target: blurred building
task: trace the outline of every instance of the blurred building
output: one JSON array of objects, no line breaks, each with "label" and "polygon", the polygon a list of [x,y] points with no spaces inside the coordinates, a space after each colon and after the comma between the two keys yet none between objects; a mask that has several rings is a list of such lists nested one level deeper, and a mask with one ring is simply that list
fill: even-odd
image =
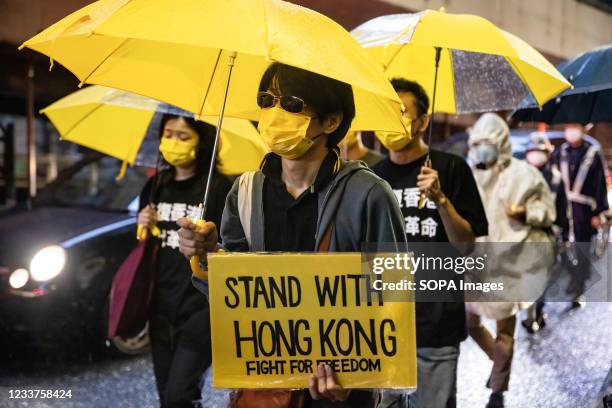
[{"label": "blurred building", "polygon": [[554,63],[574,56],[602,44],[612,43],[612,0],[590,1],[568,0],[463,0],[381,0],[388,4],[407,8],[411,10],[438,9],[443,6],[448,12],[457,13],[475,14],[486,18],[501,28],[518,36],[536,48]]}]

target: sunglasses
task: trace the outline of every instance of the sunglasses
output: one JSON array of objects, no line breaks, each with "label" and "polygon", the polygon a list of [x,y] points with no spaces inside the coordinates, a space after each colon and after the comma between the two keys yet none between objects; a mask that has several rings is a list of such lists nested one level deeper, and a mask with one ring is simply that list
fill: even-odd
[{"label": "sunglasses", "polygon": [[294,96],[277,96],[269,92],[259,92],[257,96],[257,103],[260,108],[264,109],[271,108],[276,105],[278,100],[281,108],[286,111],[292,113],[302,113],[307,106],[301,98]]}]

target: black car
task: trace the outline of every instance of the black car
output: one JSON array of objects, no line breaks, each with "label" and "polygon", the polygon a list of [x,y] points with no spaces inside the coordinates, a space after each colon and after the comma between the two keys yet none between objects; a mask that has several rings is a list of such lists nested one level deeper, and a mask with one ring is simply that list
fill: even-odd
[{"label": "black car", "polygon": [[[136,215],[139,194],[146,180],[146,172],[141,169],[129,169],[124,179],[120,181],[115,180],[120,168],[120,161],[98,154],[91,154],[60,173],[57,179],[40,192],[30,209],[15,209],[0,216],[0,337],[9,344],[31,344],[43,350],[58,349],[70,353],[72,347],[79,345],[93,346],[105,343],[109,293],[113,278],[119,266],[135,245]],[[115,338],[106,343],[124,353],[137,354],[148,350],[148,338],[145,326],[135,338]]]}]

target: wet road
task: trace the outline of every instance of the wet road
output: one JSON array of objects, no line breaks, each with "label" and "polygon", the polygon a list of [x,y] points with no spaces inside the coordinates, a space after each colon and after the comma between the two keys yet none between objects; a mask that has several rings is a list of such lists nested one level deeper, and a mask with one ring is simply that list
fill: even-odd
[{"label": "wet road", "polygon": [[[509,389],[506,395],[506,406],[520,408],[591,408],[601,408],[603,395],[612,393],[612,303],[590,303],[586,308],[568,312],[568,303],[556,303],[548,305],[549,321],[547,327],[535,335],[528,335],[522,327],[517,327],[518,336],[516,344]],[[460,407],[485,407],[490,391],[484,386],[490,372],[491,364],[486,356],[470,338],[462,344],[459,368],[458,389]]]},{"label": "wet road", "polygon": [[[548,306],[550,318],[548,327],[535,336],[527,335],[521,327],[517,328],[518,335],[510,387],[506,397],[507,407],[600,408],[603,394],[612,392],[612,303],[589,303],[586,308],[572,312],[566,312],[567,304],[556,303]],[[0,363],[0,407],[93,407],[97,408],[120,407],[153,407],[157,405],[157,400],[150,359],[146,357],[126,358],[102,358],[86,361],[48,365],[34,360],[21,357],[18,361]],[[459,408],[484,407],[489,396],[484,384],[490,368],[489,362],[473,341],[467,340],[462,346],[459,369]],[[44,389],[71,389],[72,399],[54,400],[9,400],[8,390],[22,387]]]}]

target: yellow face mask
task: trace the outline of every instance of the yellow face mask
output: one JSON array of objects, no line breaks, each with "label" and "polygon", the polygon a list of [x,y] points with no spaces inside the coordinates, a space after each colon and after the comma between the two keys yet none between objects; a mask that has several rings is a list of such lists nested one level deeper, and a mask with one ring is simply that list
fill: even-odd
[{"label": "yellow face mask", "polygon": [[288,159],[295,159],[305,154],[313,144],[313,140],[307,138],[306,135],[311,118],[304,115],[291,113],[284,110],[278,106],[262,110],[258,128],[263,140],[272,152]]},{"label": "yellow face mask", "polygon": [[164,159],[171,165],[175,167],[185,167],[191,164],[196,159],[196,150],[198,142],[197,137],[188,141],[183,141],[173,138],[163,137],[160,144],[159,149]]},{"label": "yellow face mask", "polygon": [[385,147],[389,150],[394,151],[398,151],[403,149],[412,139],[411,129],[412,127],[412,122],[409,118],[404,118],[404,124],[408,134],[396,133],[397,132],[376,131],[375,133],[378,138]]}]

